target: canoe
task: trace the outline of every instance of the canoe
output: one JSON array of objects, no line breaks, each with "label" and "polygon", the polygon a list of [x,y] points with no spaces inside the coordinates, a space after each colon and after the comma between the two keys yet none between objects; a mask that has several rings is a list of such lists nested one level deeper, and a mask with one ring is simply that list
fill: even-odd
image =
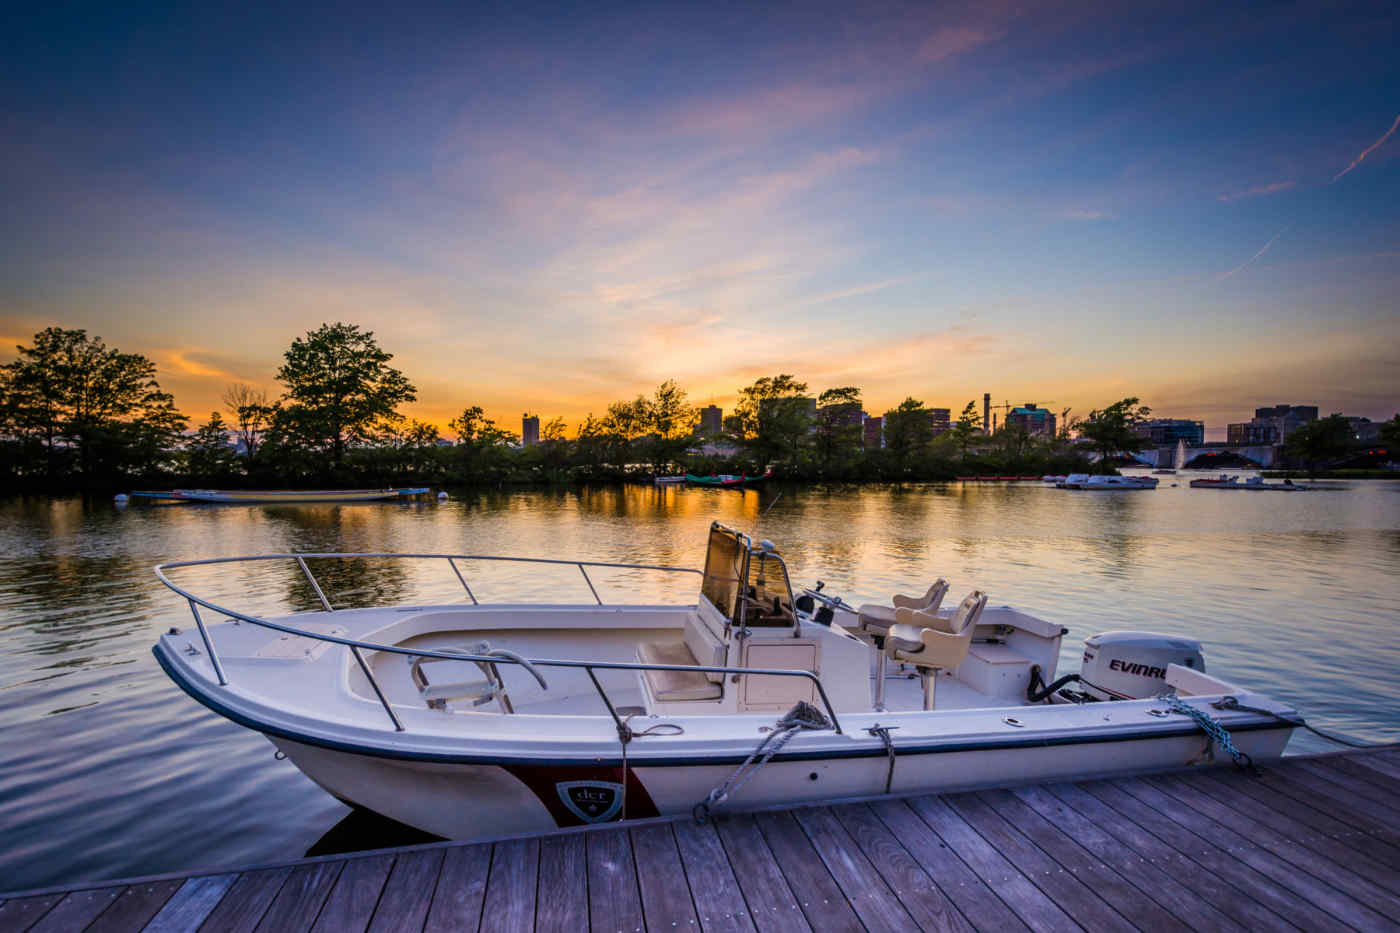
[{"label": "canoe", "polygon": [[686,481],[692,485],[725,488],[737,488],[762,482],[772,477],[773,473],[771,470],[758,476],[723,474],[704,476],[686,474]]}]

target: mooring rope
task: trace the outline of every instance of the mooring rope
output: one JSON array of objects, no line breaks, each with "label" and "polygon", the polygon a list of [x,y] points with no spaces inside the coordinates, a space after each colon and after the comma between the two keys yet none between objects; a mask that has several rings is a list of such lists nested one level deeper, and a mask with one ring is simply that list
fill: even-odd
[{"label": "mooring rope", "polygon": [[1207,753],[1210,758],[1214,759],[1214,748],[1217,744],[1230,755],[1236,767],[1242,770],[1255,770],[1252,758],[1235,746],[1229,733],[1220,722],[1203,711],[1185,702],[1174,691],[1158,697],[1165,702],[1171,711],[1186,715],[1193,719],[1207,735]]},{"label": "mooring rope", "polygon": [[711,791],[706,798],[693,808],[693,816],[698,825],[706,823],[715,809],[740,790],[752,777],[798,733],[805,730],[821,730],[834,728],[823,712],[804,701],[799,701],[791,710],[776,722],[773,730],[766,735],[751,754],[722,784]]},{"label": "mooring rope", "polygon": [[877,724],[866,729],[869,734],[881,738],[888,757],[888,765],[887,776],[884,789],[884,794],[890,794],[896,761],[896,754],[890,731],[899,727],[881,726]]}]

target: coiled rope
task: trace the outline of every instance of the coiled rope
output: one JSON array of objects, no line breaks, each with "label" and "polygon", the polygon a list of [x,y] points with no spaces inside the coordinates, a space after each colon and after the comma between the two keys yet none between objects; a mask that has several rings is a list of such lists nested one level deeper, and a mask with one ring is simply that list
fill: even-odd
[{"label": "coiled rope", "polygon": [[706,824],[714,809],[739,792],[750,779],[800,731],[832,729],[832,724],[821,711],[804,701],[799,701],[791,710],[776,722],[773,730],[766,735],[746,760],[732,773],[728,779],[709,793],[706,798],[694,807],[692,813],[697,824]]}]

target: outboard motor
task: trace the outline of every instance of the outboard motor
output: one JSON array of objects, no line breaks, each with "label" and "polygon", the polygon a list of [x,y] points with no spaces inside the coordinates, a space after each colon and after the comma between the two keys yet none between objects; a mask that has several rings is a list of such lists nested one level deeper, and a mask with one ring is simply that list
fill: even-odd
[{"label": "outboard motor", "polygon": [[1200,643],[1193,639],[1147,632],[1119,631],[1097,634],[1086,639],[1079,683],[1089,698],[1099,700],[1142,699],[1158,696],[1168,689],[1165,678],[1167,665],[1173,663],[1201,672],[1205,669]]}]

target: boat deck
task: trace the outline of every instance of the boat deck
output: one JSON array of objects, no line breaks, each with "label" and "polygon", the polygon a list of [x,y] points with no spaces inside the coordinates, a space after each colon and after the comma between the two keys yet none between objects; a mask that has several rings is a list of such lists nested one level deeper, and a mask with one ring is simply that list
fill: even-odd
[{"label": "boat deck", "polygon": [[1396,929],[1400,910],[1400,744],[1373,749],[1284,760],[1255,778],[1225,767],[1159,776],[868,801],[721,816],[710,824],[660,819],[474,844],[440,843],[219,873],[163,876],[0,896],[0,930],[176,931],[427,930],[545,931],[958,929],[963,930],[1113,930]]}]

